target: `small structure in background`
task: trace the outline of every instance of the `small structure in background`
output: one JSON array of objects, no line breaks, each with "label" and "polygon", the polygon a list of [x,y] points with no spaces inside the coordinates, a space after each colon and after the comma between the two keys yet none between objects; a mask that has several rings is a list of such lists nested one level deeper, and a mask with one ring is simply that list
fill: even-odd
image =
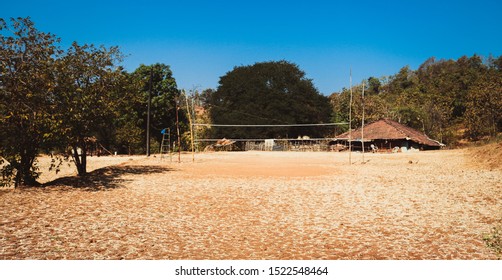
[{"label": "small structure in background", "polygon": [[265,139],[264,144],[264,150],[267,151],[273,151],[275,144],[275,143],[274,139]]},{"label": "small structure in background", "polygon": [[204,150],[205,152],[212,151],[232,151],[232,145],[236,143],[236,141],[231,140],[224,138],[223,139],[217,140],[215,144],[213,144],[206,146]]},{"label": "small structure in background", "polygon": [[[92,137],[86,137],[85,136],[84,141],[87,146],[86,152],[88,156],[98,156],[98,157],[104,154],[114,155],[111,151],[107,150],[99,141],[95,136],[90,136]],[[80,156],[82,153],[82,148],[77,149]]]},{"label": "small structure in background", "polygon": [[[382,119],[368,124],[364,126],[364,140],[361,139],[361,128],[351,131],[352,137],[352,150],[362,150],[362,143],[364,146],[365,150],[370,150],[374,152],[379,151],[405,152],[417,150],[434,150],[439,149],[445,145],[435,140],[431,139],[426,135],[419,131],[389,119]],[[349,132],[336,136],[336,137],[340,143],[349,141],[341,139],[348,139]]]}]

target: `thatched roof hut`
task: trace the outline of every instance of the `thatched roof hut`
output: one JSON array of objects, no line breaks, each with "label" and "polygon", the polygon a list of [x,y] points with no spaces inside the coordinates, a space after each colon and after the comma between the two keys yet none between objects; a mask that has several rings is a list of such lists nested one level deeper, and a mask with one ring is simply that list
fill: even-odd
[{"label": "thatched roof hut", "polygon": [[[445,145],[435,140],[431,139],[426,135],[419,131],[389,119],[382,119],[368,124],[364,126],[364,139],[365,147],[372,144],[381,149],[392,149],[395,147],[406,147],[407,149],[412,148],[424,150],[438,149]],[[351,138],[353,143],[361,142],[362,134],[362,128],[351,131]],[[349,131],[335,137],[339,139],[348,139],[349,135]],[[361,146],[359,145],[359,150]]]}]

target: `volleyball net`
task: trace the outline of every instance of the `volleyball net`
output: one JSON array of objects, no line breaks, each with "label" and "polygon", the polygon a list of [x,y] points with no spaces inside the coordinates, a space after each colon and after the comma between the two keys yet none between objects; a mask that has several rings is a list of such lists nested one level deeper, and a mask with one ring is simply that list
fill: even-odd
[{"label": "volleyball net", "polygon": [[[248,151],[252,150],[267,151],[333,151],[336,147],[336,142],[343,139],[334,138],[337,134],[336,129],[331,130],[332,137],[311,137],[304,129],[302,134],[298,133],[291,138],[288,133],[292,130],[283,130],[287,128],[309,128],[311,132],[318,128],[323,130],[322,134],[327,135],[326,131],[330,128],[349,124],[344,122],[336,122],[338,123],[300,124],[211,124],[197,123],[193,124],[193,128],[216,128],[219,130],[211,135],[218,137],[208,138],[200,138],[194,137],[194,142],[199,151],[206,150],[235,150]],[[275,135],[271,137],[272,133],[265,137],[252,137],[252,134],[259,134],[262,136],[267,133],[263,133],[267,129],[273,129]],[[235,134],[235,129],[239,129],[240,133]],[[251,137],[242,137],[242,135],[250,135]],[[239,135],[238,137],[231,137],[235,135]],[[298,132],[303,130],[294,130]]]}]

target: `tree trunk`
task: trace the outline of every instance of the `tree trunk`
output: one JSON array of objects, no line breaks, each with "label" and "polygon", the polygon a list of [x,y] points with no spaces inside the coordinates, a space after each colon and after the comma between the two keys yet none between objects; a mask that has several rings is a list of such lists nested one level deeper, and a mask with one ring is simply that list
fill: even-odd
[{"label": "tree trunk", "polygon": [[[73,146],[73,156],[74,160],[77,170],[78,176],[84,176],[87,174],[86,169],[86,153],[87,151],[85,143],[83,140],[78,141],[78,143],[80,143]],[[78,149],[80,145],[81,147],[81,153],[79,156]]]},{"label": "tree trunk", "polygon": [[36,152],[32,151],[28,149],[23,151],[21,155],[20,162],[16,164],[14,162],[14,166],[17,171],[15,179],[15,188],[22,184],[29,186],[35,186],[40,185],[36,180],[36,174],[32,168],[36,156]]},{"label": "tree trunk", "polygon": [[87,148],[85,142],[83,142],[82,148],[81,163],[81,167],[78,173],[79,176],[83,176],[87,174],[86,168],[87,162],[86,158],[87,154]]}]

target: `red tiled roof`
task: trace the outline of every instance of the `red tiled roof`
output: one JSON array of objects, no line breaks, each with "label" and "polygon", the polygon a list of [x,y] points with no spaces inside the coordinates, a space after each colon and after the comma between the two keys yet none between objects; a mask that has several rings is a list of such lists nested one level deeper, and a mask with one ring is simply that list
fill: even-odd
[{"label": "red tiled roof", "polygon": [[[417,143],[430,146],[442,146],[439,142],[431,139],[423,133],[419,131],[389,119],[383,119],[370,123],[364,126],[364,140],[387,139],[404,139],[411,140]],[[361,139],[361,128],[353,130],[351,134],[351,139]],[[346,132],[342,134],[337,136],[337,138],[348,138],[349,133]]]}]

